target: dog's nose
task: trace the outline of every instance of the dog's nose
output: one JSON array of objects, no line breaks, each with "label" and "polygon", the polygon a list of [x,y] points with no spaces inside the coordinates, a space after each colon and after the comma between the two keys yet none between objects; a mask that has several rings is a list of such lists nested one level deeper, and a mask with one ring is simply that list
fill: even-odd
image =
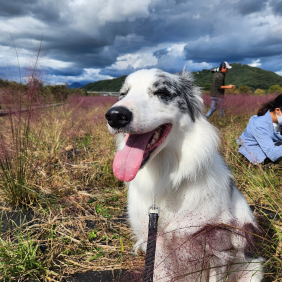
[{"label": "dog's nose", "polygon": [[105,115],[105,116],[108,121],[108,123],[111,127],[119,129],[119,128],[124,127],[129,123],[131,122],[132,118],[132,112],[130,111],[126,108],[121,106],[117,106],[110,109]]}]

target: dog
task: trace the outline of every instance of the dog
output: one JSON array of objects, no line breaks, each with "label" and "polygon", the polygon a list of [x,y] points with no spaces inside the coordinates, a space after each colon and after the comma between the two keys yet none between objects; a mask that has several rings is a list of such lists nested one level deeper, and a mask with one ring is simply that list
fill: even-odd
[{"label": "dog", "polygon": [[117,150],[113,165],[113,171],[116,177],[128,185],[128,211],[129,221],[137,241],[134,249],[146,252],[148,232],[148,208],[155,204],[160,210],[158,225],[154,272],[154,281],[238,281],[242,282],[247,281],[258,282],[263,280],[263,259],[259,257],[255,258],[247,254],[251,248],[252,236],[259,229],[255,218],[244,197],[234,184],[231,173],[217,150],[220,142],[216,128],[210,124],[203,115],[203,104],[200,88],[194,85],[192,74],[184,69],[180,73],[170,74],[157,69],[145,69],[134,72],[127,77],[120,91],[119,100],[108,111],[105,116],[108,122],[108,129],[112,134],[116,134]]}]

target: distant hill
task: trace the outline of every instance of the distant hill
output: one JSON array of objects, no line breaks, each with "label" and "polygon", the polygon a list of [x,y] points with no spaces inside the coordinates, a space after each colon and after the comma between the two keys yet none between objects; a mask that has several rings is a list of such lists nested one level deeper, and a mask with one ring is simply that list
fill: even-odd
[{"label": "distant hill", "polygon": [[[248,85],[251,89],[256,90],[257,88],[261,89],[268,90],[271,85],[278,85],[282,86],[282,77],[271,71],[267,71],[260,68],[248,66],[249,65],[242,65],[238,63],[231,63],[232,69],[228,71],[225,81],[225,85],[232,84],[237,88],[243,85]],[[210,70],[205,69],[198,72],[193,72],[195,80],[195,84],[202,87],[206,84],[211,84],[213,75]]]},{"label": "distant hill", "polygon": [[[268,90],[271,85],[278,85],[282,86],[282,77],[271,71],[267,71],[260,68],[248,66],[249,65],[242,65],[238,63],[231,63],[232,69],[228,71],[225,81],[225,85],[231,84],[235,85],[237,88],[243,85],[247,85],[253,90],[259,89]],[[114,79],[107,80],[103,80],[87,84],[83,88],[89,91],[103,91],[118,92],[127,76],[122,76]],[[195,84],[201,87],[203,87],[208,84],[211,84],[213,76],[211,70],[204,69],[204,70],[193,73],[195,80]]]},{"label": "distant hill", "polygon": [[87,91],[102,91],[117,92],[119,91],[126,78],[126,76],[121,76],[121,77],[113,79],[97,81],[95,82],[86,84],[83,88],[84,89]]},{"label": "distant hill", "polygon": [[84,86],[79,83],[79,82],[75,82],[71,84],[67,87],[70,88],[71,88],[75,89],[83,87]]}]

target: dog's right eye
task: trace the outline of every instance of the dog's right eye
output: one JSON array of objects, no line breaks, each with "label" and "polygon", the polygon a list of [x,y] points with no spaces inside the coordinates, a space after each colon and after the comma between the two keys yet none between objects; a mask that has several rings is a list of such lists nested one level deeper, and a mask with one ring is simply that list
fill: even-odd
[{"label": "dog's right eye", "polygon": [[125,97],[127,93],[123,92],[124,93],[120,93],[119,96],[119,100],[120,100]]}]

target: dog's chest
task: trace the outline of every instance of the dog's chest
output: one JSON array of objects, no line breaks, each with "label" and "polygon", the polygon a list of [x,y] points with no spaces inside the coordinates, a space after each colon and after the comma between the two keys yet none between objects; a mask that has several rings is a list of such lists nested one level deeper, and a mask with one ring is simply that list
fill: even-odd
[{"label": "dog's chest", "polygon": [[[159,222],[158,224],[159,232],[165,232],[169,229],[181,229],[186,228],[186,232],[193,233],[194,226],[199,225],[199,220],[201,220],[199,214],[200,211],[196,209],[197,204],[195,201],[194,197],[189,197],[188,193],[181,190],[174,193],[173,192],[165,194],[163,197],[155,198],[155,203],[159,210]],[[131,225],[138,232],[146,233],[148,226],[148,215],[149,207],[153,205],[154,198],[150,190],[145,187],[143,188],[131,184],[128,193],[128,214]],[[191,230],[187,230],[187,226],[193,227]]]}]

